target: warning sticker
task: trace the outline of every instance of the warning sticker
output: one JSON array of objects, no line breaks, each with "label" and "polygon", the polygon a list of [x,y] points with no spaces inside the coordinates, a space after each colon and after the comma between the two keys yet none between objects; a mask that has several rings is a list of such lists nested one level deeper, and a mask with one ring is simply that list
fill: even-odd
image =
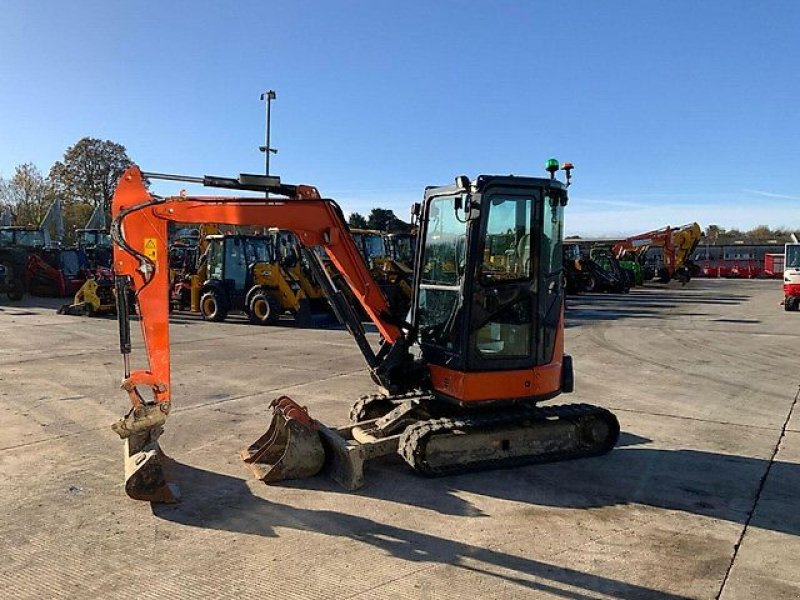
[{"label": "warning sticker", "polygon": [[144,238],[144,253],[146,257],[154,261],[157,260],[157,242],[156,238]]}]

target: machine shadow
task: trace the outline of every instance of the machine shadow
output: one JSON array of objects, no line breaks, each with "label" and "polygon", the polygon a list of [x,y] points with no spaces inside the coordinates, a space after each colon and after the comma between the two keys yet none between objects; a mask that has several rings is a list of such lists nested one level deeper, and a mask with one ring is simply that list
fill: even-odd
[{"label": "machine shadow", "polygon": [[[284,315],[275,323],[265,326],[264,331],[283,329],[345,329],[338,322],[335,316],[327,313],[312,314],[308,322],[298,322],[290,315]],[[206,322],[200,314],[187,311],[175,311],[170,314],[169,321],[171,325],[181,325]],[[254,327],[245,314],[241,313],[231,313],[223,323],[234,326]],[[131,316],[131,321],[138,321],[138,316]],[[112,319],[117,318],[111,314]]]},{"label": "machine shadow", "polygon": [[[155,517],[185,525],[267,537],[280,537],[280,528],[311,532],[339,538],[348,538],[371,546],[393,557],[411,562],[430,562],[457,567],[495,577],[540,592],[577,600],[592,600],[600,593],[622,599],[661,600],[685,600],[685,596],[673,594],[536,560],[380,522],[368,518],[330,510],[311,510],[284,505],[252,494],[245,480],[176,463],[174,469],[186,496],[180,505],[153,504],[152,509]],[[507,574],[496,569],[515,571]]]},{"label": "machine shadow", "polygon": [[[602,457],[437,478],[422,478],[412,473],[398,457],[369,462],[366,486],[355,492],[346,492],[324,475],[305,480],[281,482],[282,487],[379,499],[388,502],[419,507],[446,515],[485,517],[485,513],[466,498],[464,493],[513,501],[533,505],[567,508],[589,509],[639,504],[743,524],[747,522],[759,484],[769,465],[769,460],[688,449],[667,450],[648,447],[649,439],[623,432],[616,450]],[[263,500],[241,498],[252,496],[245,480],[219,474],[176,463],[176,478],[186,492],[187,500],[178,508],[157,508],[159,516],[185,518],[194,510],[206,512],[203,506],[229,506],[229,501],[259,504]],[[775,511],[756,511],[750,523],[755,526],[792,535],[800,535],[800,513],[792,509],[794,498],[800,497],[800,464],[776,462],[771,467],[770,482],[780,481],[781,490],[767,498]],[[203,518],[227,520],[213,511]],[[199,510],[195,507],[196,497],[202,498]]]},{"label": "machine shadow", "polygon": [[[694,304],[699,311],[706,307],[733,306],[747,301],[751,296],[747,294],[717,294],[710,298],[706,293],[702,296],[685,289],[660,290],[644,289],[633,290],[628,294],[584,294],[567,297],[566,327],[575,327],[585,322],[602,321],[611,321],[625,319],[656,319],[713,316],[713,313],[697,312],[688,312],[684,309]],[[664,309],[679,309],[674,315],[665,315]]]},{"label": "machine shadow", "polygon": [[12,313],[23,313],[32,309],[52,309],[54,313],[61,305],[72,302],[73,296],[63,297],[55,297],[33,296],[26,294],[21,300],[15,301],[9,300],[5,293],[0,294],[0,311]]},{"label": "machine shadow", "polygon": [[[406,469],[404,464],[377,463],[360,494],[392,502],[415,505],[447,514],[482,516],[482,511],[462,498],[464,492],[534,505],[567,508],[590,509],[637,504],[724,520],[742,525],[747,522],[760,483],[769,466],[769,460],[688,449],[669,450],[647,447],[648,439],[623,432],[616,450],[604,456],[557,463],[423,480]],[[792,535],[800,535],[800,513],[791,508],[800,493],[800,464],[774,462],[770,472],[770,482],[780,481],[781,491],[769,498],[773,511],[757,511],[749,523],[754,526]],[[335,485],[326,483],[324,488],[336,491]],[[300,486],[309,481],[292,484]]]}]

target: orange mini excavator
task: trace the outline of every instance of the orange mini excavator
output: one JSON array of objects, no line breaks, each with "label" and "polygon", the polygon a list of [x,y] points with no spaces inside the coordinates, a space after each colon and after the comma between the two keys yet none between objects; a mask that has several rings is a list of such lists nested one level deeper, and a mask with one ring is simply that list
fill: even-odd
[{"label": "orange mini excavator", "polygon": [[[563,221],[572,164],[549,160],[549,177],[481,176],[472,181],[461,175],[452,186],[426,188],[423,202],[413,208],[419,231],[414,270],[412,308],[407,322],[392,315],[387,302],[349,234],[342,212],[333,200],[321,198],[315,187],[283,184],[276,176],[243,175],[233,178],[143,174],[134,166],[123,174],[112,202],[116,299],[135,295],[149,364],[146,370],[130,370],[131,340],[127,302],[119,302],[120,346],[126,367],[122,387],[128,392],[133,409],[112,427],[125,442],[126,491],[131,498],[165,502],[177,500],[177,486],[167,478],[158,441],[171,407],[168,289],[169,285],[168,226],[170,222],[264,226],[294,231],[335,312],[353,336],[381,393],[360,399],[353,405],[348,426],[332,428],[316,420],[287,396],[273,400],[270,428],[241,454],[258,478],[268,482],[312,476],[324,469],[348,490],[363,485],[364,463],[374,457],[397,453],[420,474],[435,475],[600,455],[614,447],[620,431],[616,416],[601,407],[584,404],[537,406],[573,388],[572,360],[564,351],[564,297],[561,248]],[[214,187],[262,192],[258,197],[187,196],[159,197],[148,192],[143,177],[202,183]],[[381,335],[378,347],[372,345],[348,298],[356,298]],[[350,290],[349,295],[336,288],[321,261],[322,248]],[[558,170],[566,171],[566,184],[556,178]]]}]

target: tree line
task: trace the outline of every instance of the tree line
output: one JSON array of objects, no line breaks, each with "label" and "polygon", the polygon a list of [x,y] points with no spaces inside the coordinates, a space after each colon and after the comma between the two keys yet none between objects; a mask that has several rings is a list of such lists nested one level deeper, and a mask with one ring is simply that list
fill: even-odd
[{"label": "tree line", "polygon": [[352,228],[359,229],[368,229],[380,231],[397,232],[408,232],[412,229],[410,224],[399,219],[391,209],[373,208],[368,216],[366,217],[356,212],[350,214],[348,221],[348,225]]},{"label": "tree line", "polygon": [[[7,215],[12,224],[38,227],[55,198],[61,199],[65,233],[65,244],[75,242],[75,231],[85,226],[97,206],[102,206],[108,222],[115,187],[121,175],[132,163],[124,146],[109,140],[85,137],[65,150],[63,159],[55,162],[46,176],[32,163],[19,164],[9,178],[0,178],[0,216]],[[358,213],[351,213],[348,221],[351,228],[399,232],[409,232],[411,224],[400,220],[391,209],[373,208],[367,217]]]},{"label": "tree line", "polygon": [[[759,225],[749,230],[731,229],[726,229],[718,225],[708,225],[703,232],[700,244],[725,245],[740,242],[753,244],[772,243],[777,243],[781,244],[792,241],[791,237],[793,230],[785,228],[779,228],[773,229],[765,225]],[[573,235],[565,237],[565,240],[582,240],[582,236]]]},{"label": "tree line", "polygon": [[63,159],[55,162],[45,177],[33,163],[25,163],[17,166],[9,179],[0,178],[0,214],[7,214],[14,225],[38,226],[55,199],[61,199],[66,241],[70,243],[74,241],[75,230],[85,226],[96,206],[102,206],[108,217],[115,188],[121,175],[132,163],[124,146],[109,140],[85,137],[65,150]]},{"label": "tree line", "polygon": [[[791,241],[792,230],[785,228],[771,228],[765,225],[759,225],[749,230],[731,229],[726,229],[718,225],[709,225],[704,230],[702,243],[723,245],[740,241],[746,243],[765,243],[770,242],[785,243]],[[391,209],[374,208],[367,217],[357,213],[351,213],[348,222],[350,228],[389,231],[407,232],[411,230],[411,225],[398,218]],[[580,236],[571,236],[566,239],[581,239]]]},{"label": "tree line", "polygon": [[783,228],[779,228],[773,229],[765,225],[760,225],[748,230],[730,229],[726,229],[717,225],[709,225],[704,230],[702,243],[722,245],[729,244],[739,241],[746,243],[763,243],[770,242],[785,243],[791,241],[792,230]]}]

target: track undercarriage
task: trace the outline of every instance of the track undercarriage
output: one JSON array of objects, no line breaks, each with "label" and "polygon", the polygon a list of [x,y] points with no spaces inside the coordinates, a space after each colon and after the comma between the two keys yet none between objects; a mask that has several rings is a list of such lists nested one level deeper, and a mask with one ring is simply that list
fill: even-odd
[{"label": "track undercarriage", "polygon": [[[296,456],[322,455],[315,467],[316,473],[323,470],[347,490],[357,489],[364,484],[364,465],[370,459],[397,453],[417,473],[429,476],[447,475],[479,470],[508,467],[601,455],[611,450],[618,439],[619,425],[615,416],[606,409],[586,404],[577,404],[541,407],[521,405],[501,410],[494,408],[491,413],[467,412],[434,402],[430,394],[413,393],[395,396],[369,396],[358,401],[351,411],[351,425],[332,429],[314,420],[302,424],[309,432],[300,443],[296,434],[294,439],[304,452],[275,441],[277,435],[261,441],[286,451],[270,453],[269,461],[256,461],[258,474],[277,472],[284,474],[293,470],[288,464]],[[294,421],[288,414],[302,409],[287,397],[273,403],[273,424]],[[251,457],[259,450],[257,444],[248,451]],[[264,481],[275,481],[275,477],[267,475]],[[304,469],[303,476],[313,474]]]}]

